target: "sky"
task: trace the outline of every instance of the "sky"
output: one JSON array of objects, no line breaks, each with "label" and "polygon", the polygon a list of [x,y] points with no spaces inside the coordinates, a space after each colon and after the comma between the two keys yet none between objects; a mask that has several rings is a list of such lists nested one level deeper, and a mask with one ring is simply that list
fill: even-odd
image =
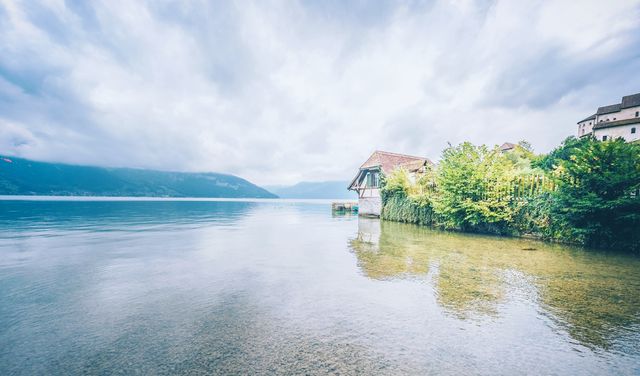
[{"label": "sky", "polygon": [[640,92],[640,1],[561,1],[337,1],[184,1],[80,0],[22,1],[0,0],[0,154],[67,163],[183,171],[209,171],[235,174],[258,184],[293,184],[300,181],[349,180],[374,149],[438,158],[445,147],[465,141],[490,145],[528,140],[537,152],[547,152],[576,131],[576,122],[594,113],[598,106],[618,103],[622,96]]}]

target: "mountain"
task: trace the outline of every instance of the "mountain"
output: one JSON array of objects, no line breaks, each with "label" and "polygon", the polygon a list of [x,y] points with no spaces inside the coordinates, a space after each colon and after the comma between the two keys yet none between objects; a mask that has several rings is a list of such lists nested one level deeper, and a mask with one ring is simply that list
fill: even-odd
[{"label": "mountain", "polygon": [[231,175],[215,173],[188,173],[122,168],[109,168],[41,162],[0,155],[0,195],[38,195],[119,196],[182,197],[241,198],[277,198],[274,194],[241,178]]},{"label": "mountain", "polygon": [[346,190],[350,182],[342,181],[325,181],[323,182],[301,182],[291,186],[265,186],[266,189],[282,198],[309,199],[357,199],[357,195],[355,192]]}]

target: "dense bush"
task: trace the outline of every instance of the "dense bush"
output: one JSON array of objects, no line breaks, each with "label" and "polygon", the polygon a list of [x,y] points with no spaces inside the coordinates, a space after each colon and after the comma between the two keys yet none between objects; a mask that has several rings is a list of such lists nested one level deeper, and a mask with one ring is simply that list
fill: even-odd
[{"label": "dense bush", "polygon": [[591,138],[569,138],[559,147],[538,162],[542,166],[556,179],[557,188],[550,206],[550,216],[557,231],[554,235],[562,239],[570,239],[587,245],[640,251],[640,199],[638,195],[640,188],[640,144],[628,143],[621,139],[601,142]]},{"label": "dense bush", "polygon": [[434,219],[434,213],[431,205],[427,202],[417,200],[413,197],[402,194],[397,194],[386,197],[382,210],[382,218],[399,222],[404,222],[424,225],[437,226],[437,223]]},{"label": "dense bush", "polygon": [[401,222],[405,222],[433,226],[438,225],[434,218],[434,214],[430,192],[433,185],[433,171],[429,170],[418,179],[415,183],[410,180],[408,172],[403,169],[397,169],[388,176],[383,176],[382,183],[383,188],[381,192],[383,204],[381,218]]},{"label": "dense bush", "polygon": [[528,144],[522,143],[511,152],[503,153],[497,148],[491,149],[466,143],[445,149],[437,169],[429,171],[413,183],[405,170],[398,170],[383,179],[382,197],[383,201],[382,219],[415,223],[463,231],[518,235],[531,234],[545,239],[640,252],[640,144],[625,143],[622,139],[600,142],[592,138],[568,138],[562,145],[545,156],[535,156]]},{"label": "dense bush", "polygon": [[443,219],[442,225],[446,228],[467,231],[483,231],[503,233],[508,232],[508,225],[513,213],[508,200],[504,200],[500,192],[511,182],[513,164],[497,147],[491,150],[484,146],[475,146],[467,142],[458,146],[445,149],[436,176],[436,185],[438,189],[438,198],[433,204],[436,214]]}]

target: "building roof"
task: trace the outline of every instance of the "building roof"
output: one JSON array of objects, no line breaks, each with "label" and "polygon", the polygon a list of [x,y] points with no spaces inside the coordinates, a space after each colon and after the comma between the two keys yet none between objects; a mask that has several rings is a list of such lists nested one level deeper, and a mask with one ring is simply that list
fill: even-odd
[{"label": "building roof", "polygon": [[621,104],[619,103],[617,104],[609,105],[601,107],[599,107],[597,111],[597,115],[601,115],[610,113],[619,112],[621,109]]},{"label": "building roof", "polygon": [[427,158],[407,155],[382,151],[376,151],[361,165],[360,169],[370,169],[376,167],[380,168],[383,173],[387,174],[399,167],[403,167],[410,171],[415,171],[426,164],[430,165],[433,163]]},{"label": "building roof", "polygon": [[427,160],[419,159],[421,160],[417,160],[409,162],[404,163],[397,167],[405,168],[404,169],[411,172],[417,171],[424,167],[425,165],[429,165],[432,163],[428,160]]},{"label": "building roof", "polygon": [[390,174],[395,168],[403,168],[410,172],[414,172],[417,171],[426,165],[434,165],[428,158],[419,157],[382,151],[375,151],[360,167],[358,172],[351,182],[348,188],[350,190],[356,189],[363,182],[367,172],[367,170],[379,170],[386,174]]},{"label": "building roof", "polygon": [[579,121],[577,124],[590,120],[595,120],[595,119],[597,115],[598,114],[594,114],[584,119]]},{"label": "building roof", "polygon": [[633,107],[640,106],[640,93],[639,93],[631,95],[625,96],[623,96],[621,104],[621,108],[628,108]]},{"label": "building roof", "polygon": [[506,151],[514,149],[517,145],[512,143],[506,142],[500,146],[500,150],[502,151]]},{"label": "building roof", "polygon": [[597,111],[597,115],[600,115],[617,112],[623,109],[627,108],[640,106],[640,93],[636,93],[638,94],[634,94],[622,97],[621,103],[600,107],[599,107]]},{"label": "building roof", "polygon": [[615,121],[601,122],[596,124],[593,128],[594,130],[599,129],[609,128],[633,124],[640,124],[640,118],[633,118],[629,119]]}]

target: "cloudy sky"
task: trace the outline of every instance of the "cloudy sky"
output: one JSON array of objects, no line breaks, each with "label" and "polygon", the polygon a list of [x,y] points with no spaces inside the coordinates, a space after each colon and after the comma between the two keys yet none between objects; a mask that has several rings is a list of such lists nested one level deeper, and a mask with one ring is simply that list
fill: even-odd
[{"label": "cloudy sky", "polygon": [[0,153],[48,161],[186,171],[212,171],[236,174],[260,184],[284,184],[302,181],[349,179],[361,162],[376,148],[438,159],[445,145],[467,140],[490,145],[528,139],[537,151],[546,152],[575,131],[575,122],[593,113],[598,106],[618,102],[623,95],[640,92],[640,1],[574,1],[353,1],[180,1],[34,1],[0,0]]}]

